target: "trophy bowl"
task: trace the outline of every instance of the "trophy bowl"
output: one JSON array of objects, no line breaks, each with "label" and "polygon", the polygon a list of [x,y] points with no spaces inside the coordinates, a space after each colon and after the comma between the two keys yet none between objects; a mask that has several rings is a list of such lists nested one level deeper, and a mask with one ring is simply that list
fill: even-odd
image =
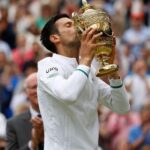
[{"label": "trophy bowl", "polygon": [[114,73],[114,72],[118,71],[118,65],[114,64],[112,64],[114,59],[115,51],[115,39],[112,32],[111,26],[111,22],[110,18],[106,12],[100,9],[94,9],[93,6],[88,3],[87,2],[86,0],[82,0],[83,6],[80,10],[82,12],[79,14],[75,12],[72,13],[72,18],[74,22],[74,24],[80,37],[82,37],[82,34],[86,29],[91,28],[96,28],[97,32],[101,32],[102,34],[100,38],[95,41],[100,45],[96,50],[95,56],[100,64],[101,64],[101,67],[97,72],[96,76],[100,77],[103,76]]}]

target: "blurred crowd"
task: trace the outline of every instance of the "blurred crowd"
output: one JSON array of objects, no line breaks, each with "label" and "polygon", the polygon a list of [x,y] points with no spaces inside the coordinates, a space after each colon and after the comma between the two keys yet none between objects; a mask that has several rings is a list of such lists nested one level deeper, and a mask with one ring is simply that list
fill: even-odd
[{"label": "blurred crowd", "polygon": [[[127,90],[131,105],[131,111],[126,115],[119,115],[110,111],[103,107],[99,107],[98,110],[100,126],[100,130],[99,145],[105,150],[126,150],[130,149],[137,150],[150,150],[150,71],[150,0],[89,0],[88,2],[98,8],[104,9],[110,16],[112,21],[112,29],[116,37],[116,54],[115,63],[120,65],[120,69],[119,70]],[[7,120],[24,112],[31,106],[30,96],[26,93],[26,86],[24,86],[25,79],[30,75],[37,71],[37,61],[45,57],[53,55],[43,47],[40,42],[40,32],[48,19],[56,13],[66,13],[70,15],[74,11],[78,12],[82,4],[81,0],[0,0],[0,149],[4,149],[6,145],[6,128]]]}]

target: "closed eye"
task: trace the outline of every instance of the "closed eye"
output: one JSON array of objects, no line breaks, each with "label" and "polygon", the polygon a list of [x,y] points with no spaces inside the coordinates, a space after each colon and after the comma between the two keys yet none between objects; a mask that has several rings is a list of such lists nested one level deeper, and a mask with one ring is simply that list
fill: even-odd
[{"label": "closed eye", "polygon": [[73,23],[71,22],[67,22],[65,26],[67,27],[71,27]]}]

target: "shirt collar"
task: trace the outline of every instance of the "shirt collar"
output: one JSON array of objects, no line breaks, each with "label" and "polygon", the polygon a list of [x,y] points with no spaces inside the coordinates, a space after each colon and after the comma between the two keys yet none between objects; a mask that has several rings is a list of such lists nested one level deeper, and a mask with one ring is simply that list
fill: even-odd
[{"label": "shirt collar", "polygon": [[30,106],[30,110],[31,116],[32,119],[40,114],[40,113],[35,110]]},{"label": "shirt collar", "polygon": [[72,58],[64,56],[57,54],[53,54],[53,56],[52,57],[56,60],[62,63],[66,63],[71,65],[71,66],[75,67],[79,64],[78,63],[76,59],[77,58]]}]

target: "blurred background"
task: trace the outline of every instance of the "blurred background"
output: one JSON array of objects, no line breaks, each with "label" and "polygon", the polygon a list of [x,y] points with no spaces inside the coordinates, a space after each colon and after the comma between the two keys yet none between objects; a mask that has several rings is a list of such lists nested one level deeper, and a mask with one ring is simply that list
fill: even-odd
[{"label": "blurred background", "polygon": [[[110,16],[112,21],[112,28],[117,40],[116,47],[116,54],[115,63],[119,64],[120,68],[120,73],[127,90],[131,105],[131,111],[126,115],[118,115],[101,106],[98,110],[100,126],[100,132],[99,145],[105,150],[127,150],[130,143],[132,143],[132,134],[130,129],[137,125],[144,124],[143,119],[149,127],[145,127],[145,134],[150,133],[150,56],[150,0],[89,0],[88,2],[98,8],[104,9]],[[74,11],[78,12],[80,7],[82,6],[81,0],[0,0],[0,148],[4,148],[6,143],[6,123],[8,119],[21,113],[28,109],[29,103],[23,85],[24,79],[30,74],[37,71],[37,61],[43,58],[52,55],[40,44],[40,32],[48,19],[53,15],[57,13],[66,13],[70,15]],[[150,145],[150,138],[147,145]]]}]

